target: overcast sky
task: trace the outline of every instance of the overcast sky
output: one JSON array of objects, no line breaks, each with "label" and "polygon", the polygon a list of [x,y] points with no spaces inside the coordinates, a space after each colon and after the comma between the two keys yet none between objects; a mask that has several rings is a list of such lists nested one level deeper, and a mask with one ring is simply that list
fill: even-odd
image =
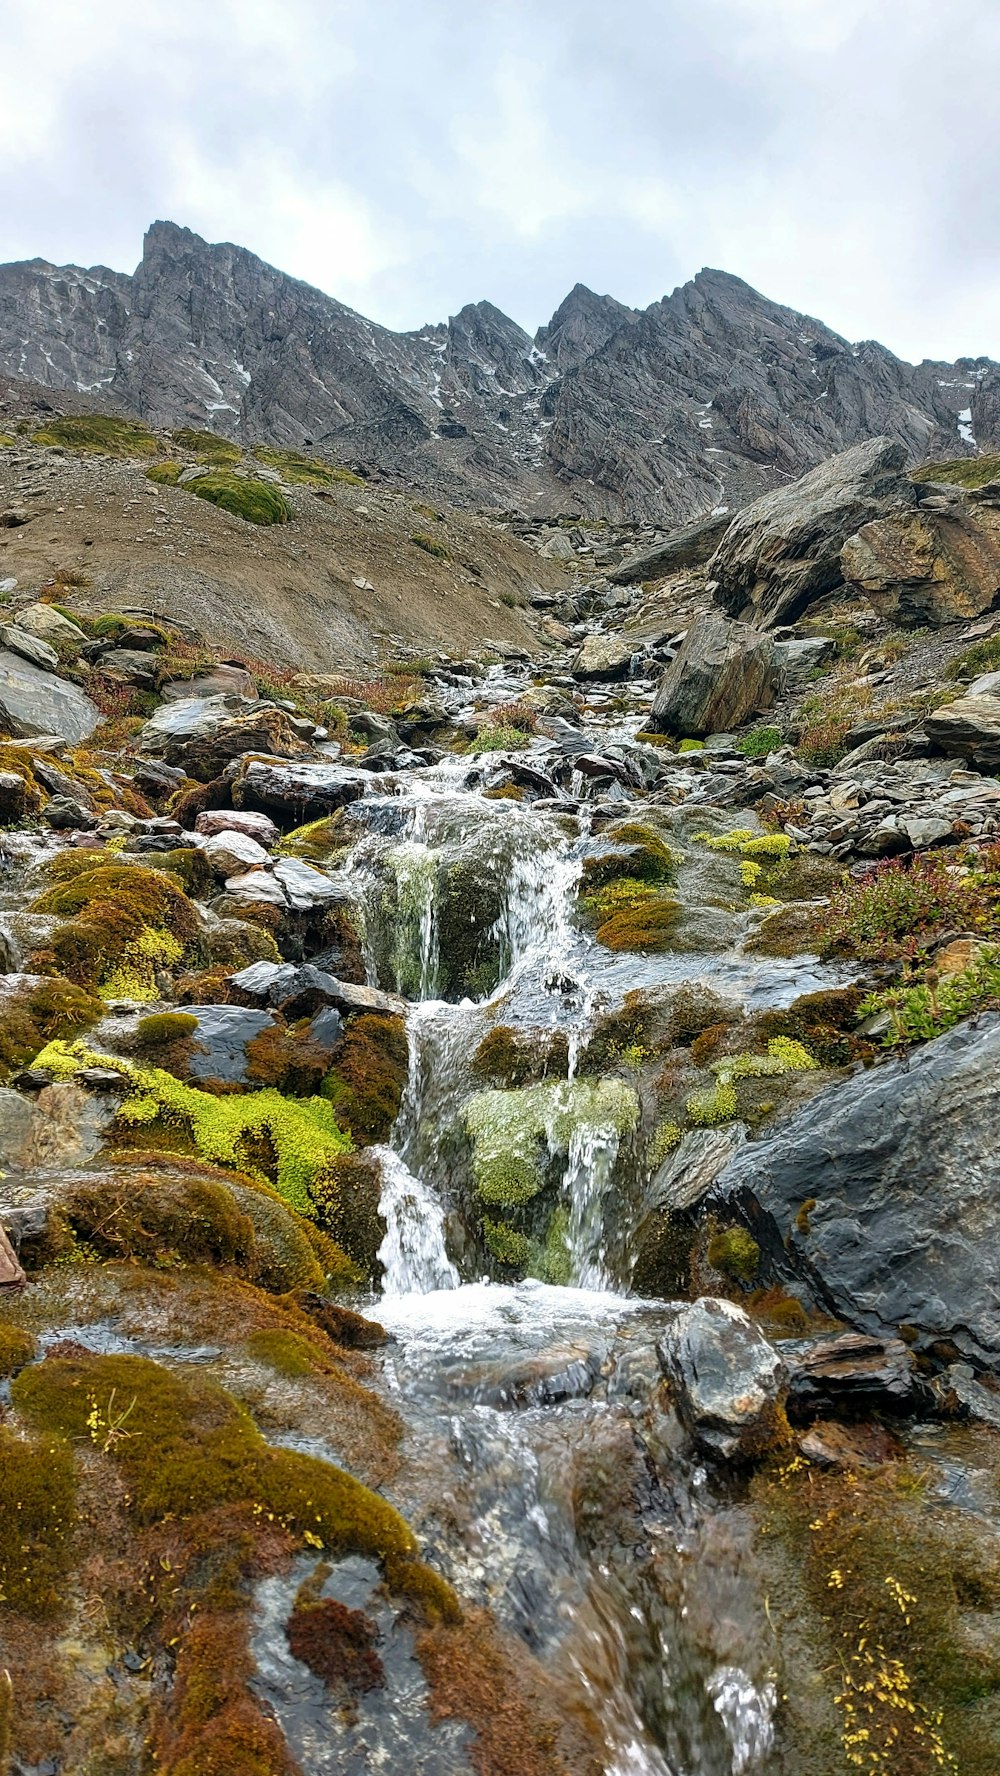
[{"label": "overcast sky", "polygon": [[991,0],[509,0],[4,0],[0,111],[0,260],[35,256],[133,270],[147,222],[165,216],[215,240],[232,239],[390,326],[413,327],[486,296],[533,331],[577,280],[640,307],[708,265],[725,268],[853,338],[875,337],[909,358],[1000,352],[1000,4]]}]

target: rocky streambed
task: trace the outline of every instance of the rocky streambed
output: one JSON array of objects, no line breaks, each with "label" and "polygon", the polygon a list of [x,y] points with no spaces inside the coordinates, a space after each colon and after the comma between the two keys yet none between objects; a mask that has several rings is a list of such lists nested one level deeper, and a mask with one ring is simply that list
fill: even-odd
[{"label": "rocky streambed", "polygon": [[1000,1343],[995,1276],[1000,863],[994,846],[998,783],[963,752],[851,747],[832,765],[749,723],[682,747],[649,727],[667,643],[644,640],[593,669],[619,618],[598,599],[590,655],[573,670],[580,634],[539,672],[523,659],[429,664],[406,677],[262,687],[242,666],[215,663],[147,715],[97,729],[84,747],[24,734],[0,747],[3,834],[0,1217],[7,1234],[1,1335],[0,1764],[19,1776],[415,1771],[431,1776],[732,1776],[995,1770],[1000,1742]]}]

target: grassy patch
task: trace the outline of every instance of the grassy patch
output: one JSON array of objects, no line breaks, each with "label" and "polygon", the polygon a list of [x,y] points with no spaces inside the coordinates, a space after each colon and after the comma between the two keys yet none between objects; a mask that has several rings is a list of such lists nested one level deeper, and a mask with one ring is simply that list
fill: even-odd
[{"label": "grassy patch", "polygon": [[913,471],[910,478],[919,483],[938,482],[957,485],[969,489],[977,489],[1000,479],[1000,455],[982,456],[926,463]]},{"label": "grassy patch", "polygon": [[336,483],[345,483],[353,485],[364,485],[363,479],[347,469],[292,450],[281,450],[261,445],[254,448],[253,456],[264,465],[275,469],[290,483],[314,487],[326,487]]},{"label": "grassy patch", "polygon": [[292,518],[292,510],[278,488],[271,484],[254,479],[246,479],[223,469],[200,477],[187,486],[193,494],[250,523],[261,525],[285,524]]},{"label": "grassy patch", "polygon": [[171,433],[172,441],[180,448],[204,461],[221,464],[239,462],[241,455],[239,444],[213,433],[192,428],[182,428]]},{"label": "grassy patch", "polygon": [[772,726],[760,726],[752,729],[737,742],[737,750],[748,758],[757,758],[766,756],[782,744],[781,730]]},{"label": "grassy patch", "polygon": [[105,415],[79,415],[55,418],[32,434],[31,442],[38,445],[57,446],[87,453],[101,454],[123,458],[155,455],[162,448],[156,438],[141,423]]},{"label": "grassy patch", "polygon": [[146,472],[146,476],[150,481],[160,485],[169,485],[176,486],[185,465],[179,461],[171,460],[165,460],[150,467]]},{"label": "grassy patch", "polygon": [[531,735],[515,727],[506,725],[483,727],[468,747],[469,753],[476,754],[515,750],[523,750],[531,745]]},{"label": "grassy patch", "polygon": [[410,542],[425,552],[441,560],[449,560],[450,556],[446,545],[427,533],[418,532],[411,535]]},{"label": "grassy patch", "polygon": [[915,960],[925,955],[943,937],[958,930],[988,936],[1000,932],[1000,845],[947,853],[920,854],[910,859],[894,858],[883,861],[859,882],[847,881],[832,898],[827,925],[828,939],[835,952],[874,960]]}]

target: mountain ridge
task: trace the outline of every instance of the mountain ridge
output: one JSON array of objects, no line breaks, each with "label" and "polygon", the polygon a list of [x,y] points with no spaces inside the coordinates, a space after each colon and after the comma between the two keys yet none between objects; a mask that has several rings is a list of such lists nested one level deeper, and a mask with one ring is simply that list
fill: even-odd
[{"label": "mountain ridge", "polygon": [[642,311],[577,283],[533,337],[486,298],[466,304],[447,320],[396,333],[233,243],[210,243],[174,222],[157,221],[148,230],[135,274],[25,260],[0,266],[0,373],[49,388],[113,401],[159,429],[200,424],[247,442],[313,447],[461,506],[675,523],[707,510],[735,509],[851,444],[885,433],[903,442],[910,460],[970,454],[1000,443],[1000,366],[985,357],[910,365],[873,340],[853,345],[821,322],[763,296],[733,274],[709,267]]}]

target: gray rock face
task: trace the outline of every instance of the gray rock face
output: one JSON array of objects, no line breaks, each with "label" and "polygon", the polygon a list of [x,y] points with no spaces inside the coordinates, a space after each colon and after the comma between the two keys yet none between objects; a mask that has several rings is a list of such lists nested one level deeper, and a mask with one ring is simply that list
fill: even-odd
[{"label": "gray rock face", "polygon": [[916,502],[915,487],[902,472],[906,457],[905,447],[886,438],[878,438],[839,454],[799,480],[750,504],[733,520],[708,567],[717,584],[716,599],[727,612],[766,627],[794,620],[815,600],[842,583],[841,550],[863,524],[894,509],[903,510]]},{"label": "gray rock face", "polygon": [[614,585],[628,585],[664,577],[684,569],[702,565],[711,557],[732,520],[728,514],[702,516],[675,530],[661,543],[649,549],[627,557],[608,577]]},{"label": "gray rock face", "polygon": [[344,982],[312,964],[299,965],[262,961],[250,965],[229,977],[229,983],[243,998],[252,1003],[271,1006],[289,1015],[301,1015],[320,1006],[331,1006],[346,1013],[369,1012],[384,1015],[400,1015],[406,1010],[406,1000],[375,988]]},{"label": "gray rock face", "polygon": [[245,1083],[247,1078],[247,1045],[274,1022],[271,1013],[241,1006],[213,1005],[185,1007],[185,1011],[197,1018],[198,1026],[193,1035],[189,1069],[196,1078],[215,1078],[231,1083]]},{"label": "gray rock face", "polygon": [[909,510],[867,523],[845,543],[840,561],[844,579],[862,590],[879,616],[899,626],[937,627],[973,618],[991,610],[1000,588],[1000,513],[987,505],[971,506],[955,501],[945,511]]},{"label": "gray rock face", "polygon": [[763,1249],[770,1252],[777,1273],[800,1278],[849,1323],[878,1336],[892,1335],[901,1324],[916,1327],[923,1345],[944,1339],[972,1359],[1000,1368],[1000,1293],[995,1256],[1000,1238],[1000,1016],[988,1013],[939,1037],[905,1059],[872,1069],[821,1092],[771,1139],[747,1144],[721,1173],[714,1197],[748,1211]]},{"label": "gray rock face", "polygon": [[233,783],[233,799],[238,807],[271,814],[280,820],[299,822],[319,818],[362,796],[372,781],[366,772],[325,762],[250,758],[241,768]]},{"label": "gray rock face", "polygon": [[949,755],[966,758],[979,767],[992,772],[1000,768],[1000,695],[981,694],[965,696],[932,712],[925,720],[924,729],[929,739]]},{"label": "gray rock face", "polygon": [[693,623],[676,657],[662,676],[652,707],[651,726],[656,731],[683,737],[701,738],[740,725],[756,710],[773,702],[777,669],[772,638],[741,623],[731,622],[718,613],[707,612]]},{"label": "gray rock face", "polygon": [[470,303],[446,323],[395,334],[231,244],[212,245],[168,221],[150,227],[135,275],[32,261],[0,267],[0,369],[53,389],[96,390],[159,427],[206,424],[249,442],[323,443],[343,459],[390,470],[455,502],[565,511],[568,503],[592,514],[680,522],[717,507],[734,510],[857,441],[883,434],[899,441],[910,460],[967,453],[956,417],[973,400],[981,443],[989,434],[990,376],[969,382],[969,365],[906,364],[872,342],[854,348],[820,323],[765,298],[737,278],[709,269],[642,313],[577,285],[533,340],[489,302]]},{"label": "gray rock face", "polygon": [[680,1307],[658,1345],[661,1363],[677,1394],[679,1414],[700,1446],[708,1453],[730,1459],[762,1452],[773,1429],[776,1410],[787,1378],[781,1358],[742,1309],[727,1300],[706,1297]]},{"label": "gray rock face", "polygon": [[43,735],[57,735],[71,744],[79,744],[92,733],[99,720],[99,713],[92,700],[74,685],[31,664],[21,656],[5,649],[0,651],[0,726],[16,737],[28,738]]}]

